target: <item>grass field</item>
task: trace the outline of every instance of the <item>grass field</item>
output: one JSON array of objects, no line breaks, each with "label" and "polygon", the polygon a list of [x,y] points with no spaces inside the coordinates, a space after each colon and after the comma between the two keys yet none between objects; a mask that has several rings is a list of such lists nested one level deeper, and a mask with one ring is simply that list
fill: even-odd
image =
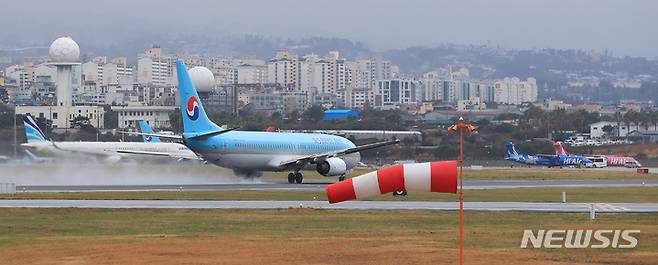
[{"label": "grass field", "polygon": [[[0,199],[114,199],[149,200],[290,200],[326,200],[326,196],[323,190],[227,190],[223,191],[155,191],[133,192],[76,192],[18,193],[14,196],[3,195]],[[658,187],[616,187],[612,188],[525,188],[478,190],[465,190],[465,201],[510,201],[533,202],[561,202],[561,192],[567,192],[567,198],[569,202],[637,202],[658,203]],[[400,196],[384,195],[369,199],[371,200],[457,201],[458,197],[454,194],[416,193],[411,193],[407,196]]]},{"label": "grass field", "polygon": [[[456,262],[458,242],[457,232],[458,216],[455,212],[404,211],[346,211],[295,209],[273,210],[104,210],[82,209],[0,209],[0,255],[2,264],[201,264],[443,264]],[[623,215],[601,214],[595,221],[589,221],[586,214],[551,214],[467,212],[465,230],[466,264],[658,264],[658,214]],[[555,249],[519,249],[523,229],[552,229],[641,229],[637,249],[583,249],[577,250]]]},{"label": "grass field", "polygon": [[[464,168],[464,179],[477,180],[504,180],[517,179],[540,180],[558,180],[573,179],[578,180],[601,179],[658,179],[658,174],[653,173],[649,174],[637,174],[634,169],[603,170],[599,169],[551,168],[543,168],[535,167],[531,168],[523,167],[517,167],[513,168],[494,168],[476,169]],[[316,172],[304,171],[305,182],[322,182],[333,181],[337,178],[328,178],[320,175]],[[281,180],[287,178],[287,172],[266,172],[262,175],[264,179]],[[356,168],[347,177],[354,177],[376,170],[375,168]]]}]

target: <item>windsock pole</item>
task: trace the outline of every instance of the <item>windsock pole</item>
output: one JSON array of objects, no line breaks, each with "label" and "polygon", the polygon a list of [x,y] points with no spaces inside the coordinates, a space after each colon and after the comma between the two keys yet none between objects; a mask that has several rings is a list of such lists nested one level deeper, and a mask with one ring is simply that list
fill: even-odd
[{"label": "windsock pole", "polygon": [[465,122],[462,116],[456,124],[449,127],[447,131],[459,131],[460,154],[459,155],[459,200],[460,208],[459,237],[459,264],[463,265],[463,251],[464,245],[463,234],[464,212],[463,187],[463,131],[465,128],[468,132],[472,132],[475,128],[474,126],[465,123]]}]

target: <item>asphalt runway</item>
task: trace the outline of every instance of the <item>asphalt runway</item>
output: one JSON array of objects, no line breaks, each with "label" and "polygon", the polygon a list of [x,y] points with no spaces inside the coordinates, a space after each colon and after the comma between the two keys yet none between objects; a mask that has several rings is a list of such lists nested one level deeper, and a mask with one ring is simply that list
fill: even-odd
[{"label": "asphalt runway", "polygon": [[[176,200],[0,200],[0,208],[73,208],[118,209],[275,209],[298,208],[351,210],[424,210],[449,211],[458,210],[459,206],[458,202],[431,202],[409,201],[355,201],[331,204],[325,201],[198,201]],[[590,211],[590,207],[594,207],[597,213],[658,213],[658,203],[615,203],[611,204],[601,203],[590,204],[582,203],[535,203],[513,202],[465,202],[465,211],[491,211],[500,212],[505,211],[528,212],[572,212],[577,213]]]},{"label": "asphalt runway", "polygon": [[[284,183],[246,183],[242,184],[206,184],[156,185],[17,185],[16,188],[18,192],[86,192],[109,191],[189,191],[212,190],[323,190],[328,183],[291,184]],[[464,181],[464,189],[488,189],[511,188],[570,187],[628,187],[651,186],[658,186],[658,179],[650,179],[646,180],[638,179],[620,179],[616,180],[482,180]]]}]

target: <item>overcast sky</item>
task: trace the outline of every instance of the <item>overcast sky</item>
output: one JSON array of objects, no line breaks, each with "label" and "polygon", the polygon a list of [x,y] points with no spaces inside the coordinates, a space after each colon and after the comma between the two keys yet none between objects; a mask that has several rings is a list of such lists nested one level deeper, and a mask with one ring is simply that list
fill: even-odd
[{"label": "overcast sky", "polygon": [[[490,44],[511,48],[569,48],[602,50],[608,49],[619,55],[658,57],[658,1],[646,0],[544,0],[488,0],[474,1],[458,0],[450,1],[428,0],[242,0],[223,1],[179,0],[108,0],[104,1],[72,0],[45,1],[41,0],[3,0],[0,21],[3,37],[14,36],[41,40],[45,34],[48,39],[61,35],[117,34],[125,30],[157,33],[184,32],[215,34],[222,32],[240,34],[244,33],[293,38],[314,36],[329,37],[341,37],[363,42],[375,50],[381,50],[419,45],[432,46],[442,43],[475,44]],[[5,46],[1,38],[0,46]]]}]

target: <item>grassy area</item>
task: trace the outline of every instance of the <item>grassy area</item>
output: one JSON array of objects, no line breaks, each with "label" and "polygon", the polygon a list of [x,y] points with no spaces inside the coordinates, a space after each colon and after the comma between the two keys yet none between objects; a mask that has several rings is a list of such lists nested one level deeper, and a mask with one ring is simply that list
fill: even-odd
[{"label": "grassy area", "polygon": [[561,179],[576,179],[580,180],[595,179],[658,179],[658,174],[653,173],[649,174],[638,174],[635,169],[619,169],[615,170],[603,169],[585,169],[565,168],[561,169],[557,168],[524,168],[517,167],[513,168],[506,168],[484,169],[479,170],[473,169],[464,169],[464,179],[488,179],[495,180],[518,179],[548,180]]},{"label": "grassy area", "polygon": [[[579,180],[600,179],[658,179],[658,174],[653,173],[649,174],[639,174],[633,169],[618,169],[613,171],[607,169],[603,170],[599,169],[551,168],[545,168],[535,167],[531,168],[523,167],[517,167],[513,168],[496,168],[476,169],[464,168],[464,178],[474,180],[508,180],[512,179],[545,180],[558,180],[575,179]],[[323,182],[334,181],[335,178],[329,178],[321,176],[316,172],[304,171],[305,182]],[[287,172],[265,172],[262,178],[269,179],[279,180],[287,178]],[[354,177],[376,170],[375,168],[356,168],[347,177]]]},{"label": "grassy area", "polygon": [[[54,263],[96,264],[124,263],[193,264],[206,263],[255,264],[409,264],[454,263],[457,256],[457,234],[458,215],[454,212],[408,211],[344,211],[297,209],[275,210],[106,210],[84,209],[0,209],[0,254],[3,264]],[[526,264],[541,263],[582,264],[656,264],[658,260],[658,215],[649,214],[599,215],[595,221],[589,221],[586,214],[502,213],[467,212],[465,216],[466,259],[468,264]],[[632,250],[608,249],[584,249],[576,250],[554,249],[519,249],[523,229],[597,229],[640,229],[639,246]]]},{"label": "grassy area", "polygon": [[[121,192],[71,192],[55,193],[51,192],[45,193],[19,193],[14,196],[0,196],[0,199],[109,199],[154,200],[326,200],[326,196],[323,190],[309,190],[305,191],[293,190],[227,190],[225,191],[185,191],[181,192],[169,191]],[[465,201],[514,201],[537,202],[561,202],[561,192],[567,192],[568,202],[637,202],[658,203],[658,187],[614,187],[610,188],[526,188],[479,190],[465,190]],[[411,193],[407,197],[387,195],[371,198],[371,200],[410,200],[433,201],[457,201],[457,196],[453,194],[419,193]]]}]

